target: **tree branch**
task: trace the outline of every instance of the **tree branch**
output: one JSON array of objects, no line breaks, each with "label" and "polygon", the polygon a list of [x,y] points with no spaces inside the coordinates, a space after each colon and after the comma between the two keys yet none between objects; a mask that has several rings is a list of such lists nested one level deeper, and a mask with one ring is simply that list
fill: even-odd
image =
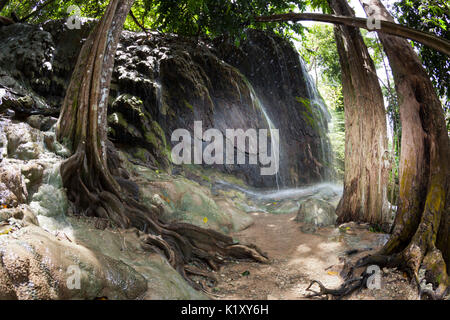
[{"label": "tree branch", "polygon": [[47,6],[55,1],[56,0],[48,0],[45,2],[37,8],[37,9],[26,16],[20,19],[19,22],[24,22],[38,13]]},{"label": "tree branch", "polygon": [[134,14],[132,10],[133,9],[130,9],[130,13],[129,13],[131,17],[137,26],[141,28],[143,32],[147,34],[148,36],[148,31],[138,20]]},{"label": "tree branch", "polygon": [[450,57],[450,42],[434,35],[430,33],[421,31],[395,23],[384,21],[379,21],[381,28],[374,30],[370,30],[367,23],[368,19],[363,18],[314,13],[285,13],[287,14],[282,14],[267,16],[255,17],[255,22],[285,22],[290,21],[294,22],[301,21],[317,21],[335,24],[340,24],[384,33],[405,38],[419,42],[443,53]]}]

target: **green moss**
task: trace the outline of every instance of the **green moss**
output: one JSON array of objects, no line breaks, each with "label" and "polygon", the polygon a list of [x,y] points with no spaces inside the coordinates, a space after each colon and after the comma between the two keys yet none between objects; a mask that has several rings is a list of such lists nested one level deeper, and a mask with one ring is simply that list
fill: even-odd
[{"label": "green moss", "polygon": [[206,181],[211,182],[211,180],[208,176],[204,175],[202,175],[201,178]]},{"label": "green moss", "polygon": [[316,131],[317,131],[322,134],[321,130],[317,124],[320,120],[312,109],[311,107],[311,103],[309,99],[301,97],[295,97],[295,98],[302,106],[303,107],[301,111],[302,116],[310,126],[310,127]]},{"label": "green moss", "polygon": [[146,156],[147,150],[143,148],[137,148],[135,152],[134,151],[133,156],[142,161],[142,162],[146,162],[147,161],[147,157]]},{"label": "green moss", "polygon": [[149,131],[148,130],[145,134],[145,140],[151,144],[153,146],[159,150],[160,142],[153,132]]},{"label": "green moss", "polygon": [[193,105],[191,105],[188,101],[184,100],[184,102],[185,106],[191,110],[193,112],[194,112],[194,108]]},{"label": "green moss", "polygon": [[445,193],[439,182],[433,181],[432,184],[431,189],[428,193],[426,201],[430,208],[432,210],[435,212],[439,212],[443,206],[445,198]]},{"label": "green moss", "polygon": [[307,110],[310,114],[311,113],[310,104],[310,100],[306,98],[300,97],[296,96],[298,97],[295,97],[296,101],[303,105]]},{"label": "green moss", "polygon": [[108,116],[108,122],[111,124],[119,125],[123,127],[124,128],[128,128],[128,123],[120,112],[115,112]]},{"label": "green moss", "polygon": [[436,281],[439,285],[441,282],[442,278],[442,274],[441,273],[436,277]]},{"label": "green moss", "polygon": [[166,141],[164,130],[161,127],[158,122],[154,121],[152,121],[152,128],[161,140],[165,146],[167,144]]}]

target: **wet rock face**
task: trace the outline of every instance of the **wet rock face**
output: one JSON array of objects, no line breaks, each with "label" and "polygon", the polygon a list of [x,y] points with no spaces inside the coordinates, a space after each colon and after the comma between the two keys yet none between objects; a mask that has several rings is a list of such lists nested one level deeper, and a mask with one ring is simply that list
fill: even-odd
[{"label": "wet rock face", "polygon": [[81,47],[82,41],[88,34],[93,24],[89,22],[83,24],[81,30],[71,31],[60,21],[50,21],[41,27],[18,23],[0,28],[0,38],[2,42],[0,49],[0,113],[4,113],[8,110],[13,110],[16,117],[24,117],[35,114],[53,115],[58,116],[60,107]]},{"label": "wet rock face", "polygon": [[[111,94],[121,101],[124,91],[142,100],[144,108],[161,127],[169,140],[174,129],[187,128],[193,136],[193,124],[197,119],[202,121],[204,131],[210,128],[217,128],[225,135],[225,129],[269,129],[269,120],[280,130],[280,169],[278,179],[281,186],[295,186],[328,178],[329,146],[326,135],[327,115],[316,105],[309,103],[311,98],[298,55],[290,43],[273,35],[257,31],[249,33],[247,39],[240,48],[222,41],[214,43],[193,41],[168,35],[162,36],[153,33],[150,39],[134,33],[124,32],[117,54]],[[218,169],[238,176],[251,185],[261,187],[276,187],[276,176],[261,176],[259,166],[248,164],[248,154],[244,165],[218,165]],[[128,136],[139,135],[132,126],[128,126]],[[138,117],[124,116],[126,122],[135,123]],[[112,119],[115,123],[121,120],[119,116]],[[129,103],[129,110],[133,109],[133,103]],[[265,117],[263,107],[270,120]],[[122,134],[116,132],[116,139]]]},{"label": "wet rock face", "polygon": [[245,39],[239,48],[221,38],[214,40],[218,55],[225,61],[240,70],[249,80],[259,98],[266,108],[269,116],[280,131],[281,154],[280,152],[281,181],[288,186],[294,186],[316,181],[329,179],[331,173],[328,167],[331,161],[330,154],[331,150],[327,136],[327,119],[331,119],[327,110],[323,108],[325,104],[320,96],[315,96],[315,88],[305,71],[305,67],[297,51],[291,43],[273,34],[256,30],[248,30]]},{"label": "wet rock face", "polygon": [[40,28],[33,26],[21,24],[14,24],[0,28],[0,39],[2,39],[2,45],[0,51],[0,88],[7,88],[9,95],[3,98],[3,102],[0,110],[6,108],[11,108],[20,113],[28,113],[36,110],[50,108],[46,102],[40,95],[45,87],[50,83],[54,45],[51,35]]},{"label": "wet rock face", "polygon": [[[224,133],[226,129],[269,129],[269,121],[280,130],[280,170],[278,176],[262,176],[258,165],[250,165],[246,154],[246,164],[226,165],[215,165],[218,169],[241,178],[251,185],[259,187],[275,187],[278,183],[282,186],[294,186],[328,179],[329,145],[326,135],[326,114],[312,102],[310,83],[305,77],[302,65],[295,50],[290,43],[274,35],[256,31],[249,32],[246,39],[239,48],[221,39],[214,42],[192,40],[170,35],[153,34],[149,36],[124,31],[118,48],[110,93],[109,119],[110,137],[131,155],[138,162],[166,169],[170,167],[171,134],[175,129],[186,128],[192,133],[194,120],[203,121],[203,131],[213,127]],[[0,111],[14,110],[16,116],[43,113],[56,116],[55,111],[60,107],[83,40],[87,35],[92,23],[84,23],[81,30],[69,30],[57,21],[44,24],[42,28],[25,26],[18,24],[1,28],[0,39],[8,45],[0,48],[0,88],[6,88]],[[18,51],[23,52],[22,65],[5,65]],[[49,125],[40,123],[40,119],[34,117],[29,123],[43,130]],[[32,44],[19,47],[17,33]],[[35,80],[29,81],[26,75],[31,72]],[[39,41],[39,45],[33,46],[34,41]],[[203,142],[204,147],[209,143]]]}]

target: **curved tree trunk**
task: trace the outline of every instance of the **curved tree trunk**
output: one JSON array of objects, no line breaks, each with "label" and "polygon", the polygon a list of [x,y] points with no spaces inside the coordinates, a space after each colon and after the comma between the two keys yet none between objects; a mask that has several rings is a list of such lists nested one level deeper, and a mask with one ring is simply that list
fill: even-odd
[{"label": "curved tree trunk", "polygon": [[61,171],[64,186],[67,187],[69,200],[73,202],[79,214],[104,218],[123,228],[133,227],[149,232],[141,238],[144,248],[154,248],[166,255],[171,265],[179,271],[195,288],[199,286],[187,277],[187,273],[208,276],[205,272],[195,267],[191,263],[201,267],[209,266],[214,269],[227,257],[248,258],[263,262],[268,258],[255,247],[236,244],[232,238],[217,232],[182,223],[165,224],[160,221],[156,212],[152,211],[140,204],[126,188],[121,187],[116,179],[122,174],[122,178],[126,176],[111,145],[107,140],[107,109],[109,93],[109,87],[113,69],[116,50],[125,19],[132,5],[135,0],[111,0],[102,18],[91,33],[82,48],[65,97],[57,127],[57,138],[73,150],[73,155],[62,164]]},{"label": "curved tree trunk", "polygon": [[[299,21],[316,21],[349,26],[370,30],[368,26],[368,19],[351,16],[344,16],[340,14],[333,15],[316,13],[285,13],[287,14],[282,14],[267,16],[255,17],[255,22],[285,22],[290,21],[294,22]],[[388,21],[380,21],[380,29],[376,31],[413,40],[423,44],[450,56],[450,42],[444,39],[438,37],[430,33],[421,31],[398,24],[392,20]]]},{"label": "curved tree trunk", "polygon": [[[448,285],[448,275],[450,264],[450,240],[449,235],[450,217],[448,200],[449,194],[449,164],[450,158],[449,140],[442,107],[435,90],[415,51],[406,40],[379,32],[379,36],[390,63],[393,73],[398,96],[402,131],[399,178],[400,182],[400,191],[398,209],[392,236],[379,254],[386,255],[399,254],[415,278],[422,263],[427,270],[427,277],[437,288],[437,296],[442,296]],[[367,14],[370,7],[378,9],[384,20],[394,21],[380,0],[360,0]]]},{"label": "curved tree trunk", "polygon": [[[387,154],[387,131],[383,97],[376,73],[375,67],[358,28],[343,26],[335,26],[335,36],[341,64],[345,114],[345,159],[344,192],[336,211],[339,223],[351,221],[366,222],[388,228],[387,205],[387,183],[388,169],[384,161]],[[353,16],[353,13],[346,0],[330,0],[329,5],[336,14]]]},{"label": "curved tree trunk", "polygon": [[[450,188],[450,142],[447,131],[442,107],[430,80],[417,55],[406,40],[390,35],[378,33],[389,60],[394,76],[399,102],[402,131],[400,167],[400,191],[398,209],[392,235],[384,247],[376,254],[359,259],[349,270],[349,277],[353,274],[353,269],[375,264],[381,267],[400,268],[408,272],[411,278],[417,283],[421,295],[426,295],[433,299],[442,299],[448,290],[449,283],[450,249]],[[365,270],[359,277],[348,279],[339,289],[327,289],[319,281],[312,281],[308,289],[316,282],[321,290],[311,296],[332,294],[333,296],[342,297],[365,285],[369,275]],[[369,6],[378,8],[383,20],[394,21],[380,0],[360,0],[365,10],[369,12]],[[434,291],[422,290],[418,273],[420,267],[425,269],[426,281],[432,283]]]}]

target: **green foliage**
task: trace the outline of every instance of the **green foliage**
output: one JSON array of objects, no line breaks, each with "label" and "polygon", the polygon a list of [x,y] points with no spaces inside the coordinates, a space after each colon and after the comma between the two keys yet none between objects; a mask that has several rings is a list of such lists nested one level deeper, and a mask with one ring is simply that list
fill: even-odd
[{"label": "green foliage", "polygon": [[328,1],[326,0],[308,0],[307,3],[308,6],[315,10],[315,9],[319,9],[324,13],[329,14],[333,13],[332,12],[328,4]]},{"label": "green foliage", "polygon": [[399,164],[401,144],[400,145],[402,132],[401,127],[398,98],[396,93],[394,84],[390,83],[390,88],[386,87],[382,87],[383,94],[387,103],[386,110],[392,131],[392,139],[391,144],[389,149],[390,151],[391,159],[390,159],[392,168],[389,173],[388,194],[388,198],[390,203],[395,204],[398,196],[399,180]]},{"label": "green foliage", "polygon": [[234,37],[241,34],[243,29],[247,27],[267,29],[283,34],[288,30],[296,32],[301,32],[302,28],[300,24],[284,23],[276,23],[254,24],[254,17],[262,15],[269,15],[289,12],[297,9],[301,10],[305,10],[305,1],[301,0],[291,0],[293,1],[279,0],[268,1],[260,0],[241,0],[237,1],[223,0],[153,0],[155,19],[151,27],[160,31],[168,32],[172,32],[185,35],[204,35],[215,36],[223,34],[229,34]]},{"label": "green foliage", "polygon": [[[401,0],[394,4],[395,15],[400,23],[416,29],[433,33],[439,37],[443,38],[450,41],[450,2],[443,0]],[[450,107],[450,60],[446,55],[414,41],[414,45],[417,49],[423,62],[440,97],[444,98],[446,101],[444,106],[448,114]]]},{"label": "green foliage", "polygon": [[369,226],[369,231],[373,233],[384,233],[383,229],[380,225],[376,224]]},{"label": "green foliage", "polygon": [[364,29],[361,29],[361,34],[363,38],[365,44],[369,51],[371,57],[377,69],[382,65],[383,61],[383,49],[381,45],[378,40],[377,36],[369,33],[370,32]]},{"label": "green foliage", "polygon": [[325,82],[331,85],[338,85],[341,81],[341,71],[339,61],[339,56],[337,50],[332,26],[319,24],[308,28],[307,34],[302,38],[299,49],[300,53],[304,60],[309,66],[316,67],[321,69],[324,82]]},{"label": "green foliage", "polygon": [[0,13],[3,16],[10,16],[14,12],[20,20],[30,14],[37,9],[42,8],[34,15],[26,21],[30,23],[40,23],[50,19],[57,19],[66,18],[72,14],[68,10],[69,6],[74,5],[78,6],[80,9],[82,17],[99,18],[103,15],[104,10],[109,2],[109,0],[88,1],[84,0],[71,0],[67,1],[59,0],[28,0],[24,1],[18,0],[10,0],[8,4]]},{"label": "green foliage", "polygon": [[[135,0],[132,11],[138,23],[129,15],[124,25],[125,29],[134,30],[140,30],[140,25],[148,29],[175,33],[188,36],[207,36],[214,37],[219,35],[226,34],[236,39],[240,39],[243,35],[244,28],[255,28],[269,30],[284,36],[292,37],[303,32],[302,24],[289,22],[281,23],[255,23],[254,19],[258,16],[285,13],[292,11],[305,11],[307,4],[317,8],[328,8],[326,0],[274,0],[270,1],[260,0]],[[80,8],[82,17],[95,18],[100,18],[109,2],[108,0],[46,0],[50,3],[26,22],[39,23],[51,19],[67,18],[70,14],[67,10],[69,6],[75,5]],[[13,12],[20,18],[25,17],[46,2],[45,0],[11,0],[9,4],[2,10],[1,15],[10,16]]]}]

